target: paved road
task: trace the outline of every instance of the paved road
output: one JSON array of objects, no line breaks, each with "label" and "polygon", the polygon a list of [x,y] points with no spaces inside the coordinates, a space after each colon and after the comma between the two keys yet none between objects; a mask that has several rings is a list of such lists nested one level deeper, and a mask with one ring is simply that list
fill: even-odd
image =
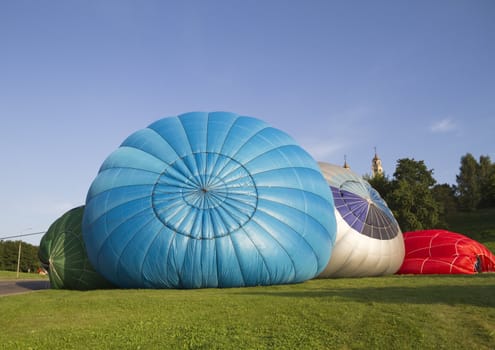
[{"label": "paved road", "polygon": [[49,280],[2,280],[0,283],[0,296],[10,295],[30,292],[38,290],[46,289],[50,288]]}]

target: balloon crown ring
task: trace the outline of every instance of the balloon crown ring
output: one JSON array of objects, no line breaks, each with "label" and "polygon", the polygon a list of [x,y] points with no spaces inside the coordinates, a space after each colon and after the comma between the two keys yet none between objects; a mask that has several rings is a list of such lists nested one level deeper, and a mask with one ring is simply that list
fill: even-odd
[{"label": "balloon crown ring", "polygon": [[[248,170],[238,162],[227,156],[217,153],[201,152],[185,156],[168,165],[163,171],[153,187],[152,196],[153,209],[158,219],[167,227],[177,233],[196,239],[212,239],[229,235],[247,223],[255,213],[258,203],[258,193],[254,180]],[[198,158],[205,160],[210,156],[210,163],[206,162],[201,172],[187,168],[186,164],[196,164]],[[207,222],[216,222],[216,232],[200,230]],[[195,224],[188,226],[185,222],[192,222]],[[176,215],[180,211],[182,215]],[[215,171],[204,171],[207,169]],[[188,169],[186,174],[184,169]],[[199,229],[191,229],[195,227]]]}]

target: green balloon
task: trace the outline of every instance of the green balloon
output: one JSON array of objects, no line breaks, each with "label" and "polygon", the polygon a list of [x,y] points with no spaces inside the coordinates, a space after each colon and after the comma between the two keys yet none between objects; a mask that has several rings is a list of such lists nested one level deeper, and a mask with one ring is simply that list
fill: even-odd
[{"label": "green balloon", "polygon": [[82,234],[82,221],[84,210],[84,206],[80,206],[69,211],[64,214],[53,223],[41,240],[38,255],[41,262],[48,270],[51,288],[56,289],[87,290],[97,289],[114,288],[114,286],[95,271],[89,261]]}]

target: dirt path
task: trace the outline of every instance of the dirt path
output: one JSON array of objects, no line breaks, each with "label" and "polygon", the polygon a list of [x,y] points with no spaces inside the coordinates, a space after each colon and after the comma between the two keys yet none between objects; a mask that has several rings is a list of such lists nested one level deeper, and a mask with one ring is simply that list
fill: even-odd
[{"label": "dirt path", "polygon": [[0,297],[3,296],[24,293],[40,290],[46,289],[50,288],[50,284],[49,280],[2,280],[0,283]]}]

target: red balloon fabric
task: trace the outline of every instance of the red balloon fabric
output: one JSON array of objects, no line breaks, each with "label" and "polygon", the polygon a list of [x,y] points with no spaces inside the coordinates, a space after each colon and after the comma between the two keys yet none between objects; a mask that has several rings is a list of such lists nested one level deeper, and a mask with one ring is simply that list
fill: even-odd
[{"label": "red balloon fabric", "polygon": [[480,272],[495,272],[495,255],[484,245],[464,235],[457,233],[439,229],[417,231],[403,233],[405,248],[405,257],[402,265],[396,274],[474,274]]}]

